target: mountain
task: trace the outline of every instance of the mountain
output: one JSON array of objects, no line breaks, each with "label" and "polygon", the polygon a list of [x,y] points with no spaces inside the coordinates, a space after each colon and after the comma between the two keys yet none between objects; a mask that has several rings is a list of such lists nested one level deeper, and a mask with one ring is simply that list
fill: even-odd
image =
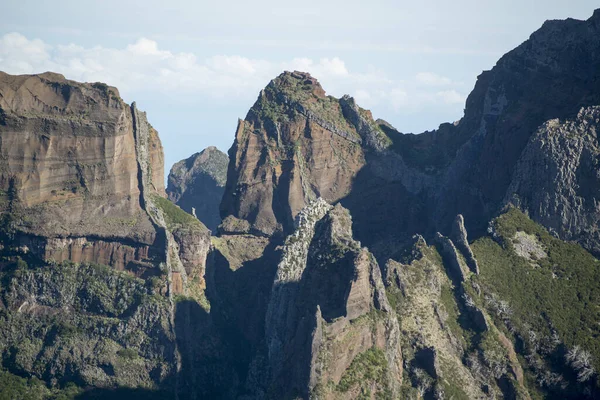
[{"label": "mountain", "polygon": [[[353,177],[365,164],[361,143],[369,141],[371,136],[383,135],[374,125],[367,112],[356,107],[352,99],[346,98],[339,100],[326,95],[319,83],[308,74],[299,72],[285,72],[275,79],[264,89],[244,120],[239,121],[233,146],[229,152],[230,161],[224,197],[221,204],[222,228],[224,232],[252,232],[260,235],[289,234],[293,228],[293,219],[307,203],[321,196],[328,202],[338,201],[349,193]],[[363,118],[362,111],[369,120]]]},{"label": "mountain", "polygon": [[[521,155],[537,128],[552,119],[575,119],[582,108],[600,104],[600,57],[596,40],[600,27],[600,11],[587,20],[548,21],[525,42],[501,58],[493,69],[482,73],[467,100],[464,117],[455,124],[443,124],[436,130],[415,135],[401,133],[384,121],[374,120],[369,112],[360,108],[349,96],[338,100],[326,95],[314,78],[302,73],[284,73],[267,86],[244,120],[239,122],[236,139],[230,151],[231,163],[221,209],[225,230],[242,230],[269,235],[281,230],[288,235],[293,218],[309,199],[320,196],[330,202],[341,201],[350,211],[355,221],[355,235],[383,260],[391,255],[398,244],[409,243],[413,234],[421,233],[431,237],[439,230],[448,230],[457,214],[463,214],[469,230],[479,235],[485,233],[487,222],[503,208],[511,196],[511,183]],[[577,221],[576,231],[594,231],[593,219]],[[592,235],[580,240],[591,252],[599,245]],[[535,221],[543,222],[532,209]],[[583,185],[592,188],[593,180]],[[557,232],[572,229],[562,226]],[[574,235],[562,235],[567,240]]]},{"label": "mountain", "polygon": [[0,337],[3,366],[13,373],[45,379],[55,385],[73,382],[82,386],[107,387],[123,386],[152,388],[175,380],[180,356],[174,325],[176,296],[187,296],[203,301],[205,260],[210,244],[210,234],[206,227],[164,198],[163,151],[158,135],[135,104],[125,105],[116,89],[101,83],[85,84],[70,81],[55,73],[17,76],[0,73],[0,170],[2,261],[2,319]]},{"label": "mountain", "polygon": [[[600,397],[599,285],[600,123],[600,9],[587,21],[550,21],[479,77],[460,121],[418,135],[404,134],[357,105],[352,97],[333,98],[308,72],[284,72],[268,84],[237,129],[223,180],[225,156],[212,147],[174,165],[165,197],[161,143],[143,113],[121,100],[116,89],[102,84],[75,83],[57,74],[0,77],[0,186],[2,197],[0,280],[0,387],[10,394],[28,391],[41,397],[109,398],[117,395],[185,399],[274,399],[421,398],[594,399]],[[214,236],[191,212],[214,228],[220,222]]]},{"label": "mountain", "polygon": [[214,233],[221,222],[219,212],[219,205],[223,196],[227,173],[228,157],[216,148],[211,146],[192,156],[173,165],[168,177],[168,185],[166,191],[169,199],[187,212],[195,215]]}]

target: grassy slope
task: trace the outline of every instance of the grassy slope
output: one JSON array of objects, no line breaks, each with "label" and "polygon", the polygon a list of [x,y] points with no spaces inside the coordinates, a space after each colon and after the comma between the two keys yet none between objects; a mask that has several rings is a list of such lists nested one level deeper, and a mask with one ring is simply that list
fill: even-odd
[{"label": "grassy slope", "polygon": [[[515,209],[511,209],[494,221],[494,227],[501,245],[489,237],[480,238],[471,245],[480,265],[482,275],[472,278],[483,287],[485,293],[494,293],[501,299],[508,301],[512,310],[510,320],[519,335],[525,337],[533,330],[541,337],[551,337],[553,329],[568,349],[578,345],[592,353],[595,368],[599,371],[600,365],[600,285],[600,262],[577,244],[565,242],[553,237],[542,227],[529,219],[526,215]],[[517,255],[514,249],[512,239],[517,231],[522,231],[535,236],[545,249],[547,257],[531,261]]]}]

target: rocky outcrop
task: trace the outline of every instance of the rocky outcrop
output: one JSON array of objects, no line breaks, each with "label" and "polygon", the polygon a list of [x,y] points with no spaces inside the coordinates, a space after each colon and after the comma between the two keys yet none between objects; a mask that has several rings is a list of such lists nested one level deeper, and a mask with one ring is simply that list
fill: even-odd
[{"label": "rocky outcrop", "polygon": [[135,243],[124,243],[94,239],[89,240],[85,237],[75,238],[47,238],[28,235],[23,235],[17,239],[18,247],[25,253],[30,253],[40,259],[55,263],[60,263],[64,261],[69,261],[77,263],[94,263],[111,266],[117,270],[122,271],[127,270],[136,276],[146,278],[160,273],[150,261],[153,256],[151,246]]},{"label": "rocky outcrop", "polygon": [[[401,323],[402,351],[406,378],[403,387],[403,398],[502,398],[529,398],[523,383],[521,365],[503,350],[505,337],[493,324],[489,315],[465,291],[471,288],[471,280],[456,284],[448,272],[447,262],[433,246],[429,246],[422,238],[417,237],[413,246],[402,263],[390,259],[386,266],[386,277],[387,295]],[[521,371],[521,378],[511,372],[511,368]]]},{"label": "rocky outcrop", "polygon": [[271,235],[276,232],[292,233],[294,219],[301,209],[311,201],[321,197],[330,202],[334,202],[348,195],[355,175],[364,165],[364,154],[361,146],[362,138],[354,125],[346,119],[339,101],[333,97],[327,96],[318,82],[308,74],[297,72],[285,72],[275,79],[264,89],[244,120],[239,121],[234,143],[229,152],[230,162],[228,170],[227,183],[221,207],[221,215],[225,221],[229,215],[249,223],[251,232],[262,235]]},{"label": "rocky outcrop", "polygon": [[598,9],[586,22],[573,19],[547,21],[522,44],[502,57],[491,71],[485,71],[479,76],[474,89],[466,101],[465,115],[449,133],[455,137],[465,139],[445,173],[444,181],[436,195],[434,218],[439,229],[443,231],[449,227],[456,214],[463,214],[469,231],[476,236],[485,233],[485,223],[502,209],[504,199],[515,176],[519,159],[538,128],[547,121],[555,118],[566,119],[575,119],[582,107],[600,105],[600,53],[597,38],[600,33],[600,13]]},{"label": "rocky outcrop", "polygon": [[[550,21],[478,79],[461,121],[419,135],[403,134],[358,106],[351,97],[331,98],[310,74],[285,71],[265,88],[236,131],[220,210],[219,236],[211,238],[208,228],[164,197],[162,149],[157,134],[134,104],[126,106],[115,89],[102,84],[79,84],[52,73],[15,77],[0,73],[0,283],[0,349],[3,366],[16,374],[40,378],[54,386],[73,381],[85,386],[162,388],[182,399],[219,398],[527,398],[530,385],[539,396],[597,397],[596,310],[597,260],[574,243],[564,243],[512,209],[490,225],[492,237],[482,237],[487,221],[508,203],[516,205],[564,239],[576,241],[598,253],[599,144],[600,103],[598,34],[600,13],[585,21]],[[174,166],[170,178],[169,198],[198,213],[197,201],[217,201],[207,193],[224,182],[216,167],[225,165],[225,157],[210,148]]]},{"label": "rocky outcrop", "polygon": [[[266,316],[265,335],[271,386],[284,396],[331,398],[346,398],[367,389],[375,393],[396,393],[401,383],[402,367],[399,344],[399,327],[387,300],[378,264],[370,253],[352,238],[351,221],[348,211],[339,205],[333,208],[320,199],[306,207],[298,216],[298,228],[286,241],[281,262],[278,267]],[[362,367],[374,367],[368,363],[377,363],[377,376],[361,376],[366,372]]]},{"label": "rocky outcrop", "polygon": [[[10,361],[3,365],[13,372],[43,379],[52,386],[72,381],[85,386],[113,388],[117,386],[159,388],[171,393],[183,392],[186,388],[179,380],[186,357],[182,357],[179,346],[193,352],[185,356],[202,360],[215,351],[190,347],[185,329],[176,326],[176,314],[182,321],[197,315],[207,326],[196,330],[211,338],[210,322],[197,310],[210,308],[204,293],[206,257],[210,246],[210,233],[204,225],[165,198],[163,154],[158,134],[147,121],[146,114],[122,101],[116,89],[100,83],[81,84],[52,73],[27,76],[11,76],[0,72],[0,205],[1,273],[3,281],[11,282],[11,289],[2,292],[3,316],[11,322],[0,327],[2,357]],[[182,297],[196,306],[178,308]]]},{"label": "rocky outcrop", "polygon": [[[0,102],[3,118],[0,128],[0,206],[3,212],[2,228],[5,234],[12,237],[23,250],[49,261],[95,262],[112,266],[119,270],[127,270],[138,276],[161,275],[159,265],[173,255],[184,259],[172,264],[181,264],[181,269],[195,276],[202,287],[206,255],[210,244],[208,231],[198,222],[183,226],[192,218],[165,200],[163,151],[158,134],[147,121],[146,114],[138,110],[134,102],[130,107],[120,98],[117,89],[100,83],[87,84],[70,81],[59,75],[50,73],[27,76],[13,76],[0,73]],[[169,214],[157,217],[157,209]],[[183,291],[183,285],[175,285]]]},{"label": "rocky outcrop", "polygon": [[[510,186],[515,177],[520,157],[536,129],[546,121],[555,118],[575,118],[581,107],[600,104],[598,41],[599,15],[598,11],[588,20],[548,21],[524,43],[501,58],[494,68],[481,74],[473,91],[467,99],[464,117],[454,124],[442,124],[437,130],[416,135],[400,133],[384,121],[376,121],[347,96],[339,100],[326,96],[320,85],[308,74],[286,73],[277,78],[264,90],[244,121],[239,123],[235,142],[230,152],[231,163],[221,209],[228,230],[267,235],[280,231],[291,233],[293,218],[308,201],[320,196],[333,203],[340,201],[354,216],[356,237],[364,243],[383,261],[393,254],[395,246],[409,243],[413,234],[420,233],[431,239],[437,231],[450,233],[456,214],[463,215],[472,238],[484,234],[487,222],[503,208],[506,197],[512,195]],[[595,240],[592,233],[565,232],[564,238],[580,236],[582,241]],[[476,270],[475,263],[467,257],[471,269]]]},{"label": "rocky outcrop", "polygon": [[563,121],[556,119],[546,122],[534,133],[519,159],[512,182],[508,190],[505,201],[521,208],[533,219],[556,233],[563,239],[576,241],[596,255],[600,254],[600,107],[587,107],[580,110],[576,118]]},{"label": "rocky outcrop", "polygon": [[458,284],[459,284],[465,281],[468,273],[468,268],[456,247],[451,239],[442,235],[438,232],[435,237],[435,241],[439,248],[439,252],[449,269],[449,276]]},{"label": "rocky outcrop", "polygon": [[168,177],[167,194],[168,198],[188,213],[193,214],[210,229],[215,232],[221,221],[219,213],[219,207],[224,191],[227,174],[228,156],[212,146],[192,156],[173,165]]},{"label": "rocky outcrop", "polygon": [[451,238],[455,245],[461,252],[465,259],[467,265],[472,272],[478,274],[479,272],[479,267],[472,250],[469,245],[467,236],[467,232],[465,228],[463,215],[458,214],[455,219],[452,227]]},{"label": "rocky outcrop", "polygon": [[[100,260],[83,259],[90,261],[105,261],[115,257],[108,253],[118,253],[122,242],[145,248],[152,247],[157,239],[156,230],[144,209],[139,174],[141,164],[149,172],[150,192],[164,194],[162,148],[156,131],[147,123],[145,116],[123,102],[116,89],[100,83],[83,84],[67,80],[60,75],[51,73],[36,75],[12,76],[0,72],[0,108],[3,116],[0,132],[1,143],[0,150],[0,205],[5,216],[5,229],[18,232],[21,237],[31,235],[48,239],[52,243],[43,246],[55,247],[60,241],[68,241],[69,252],[73,254],[90,254],[88,247],[96,248],[92,253],[98,254]],[[138,131],[145,131],[144,153],[137,152]],[[151,252],[145,249],[132,259],[139,261],[149,261],[143,257]],[[123,261],[118,255],[115,260],[120,269],[130,261],[130,255]],[[97,240],[110,244],[93,244]]]}]

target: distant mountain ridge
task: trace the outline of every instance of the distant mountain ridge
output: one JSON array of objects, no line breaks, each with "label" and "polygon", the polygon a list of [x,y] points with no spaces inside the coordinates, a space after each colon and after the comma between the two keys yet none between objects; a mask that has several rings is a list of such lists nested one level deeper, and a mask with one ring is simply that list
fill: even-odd
[{"label": "distant mountain ridge", "polygon": [[169,174],[166,192],[169,199],[188,213],[194,212],[198,219],[202,222],[215,233],[220,222],[219,207],[225,187],[228,161],[228,156],[216,148],[211,146],[192,156],[173,165]]}]

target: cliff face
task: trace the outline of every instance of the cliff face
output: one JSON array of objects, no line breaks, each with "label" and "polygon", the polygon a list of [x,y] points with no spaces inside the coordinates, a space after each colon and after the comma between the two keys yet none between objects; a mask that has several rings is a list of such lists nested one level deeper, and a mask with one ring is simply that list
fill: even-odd
[{"label": "cliff face", "polygon": [[516,167],[506,202],[510,202],[527,211],[530,217],[553,231],[562,238],[576,241],[595,254],[600,254],[600,142],[598,134],[600,130],[600,107],[581,108],[576,118],[562,122],[557,119],[546,122],[534,134],[525,148]]},{"label": "cliff face", "polygon": [[168,177],[167,195],[170,200],[187,212],[195,215],[210,229],[215,232],[221,221],[219,213],[219,207],[224,191],[227,173],[228,157],[215,147],[209,147],[194,155],[173,165]]},{"label": "cliff face", "polygon": [[[146,261],[156,238],[156,231],[141,203],[141,197],[134,122],[135,106],[130,107],[121,100],[116,89],[102,84],[82,84],[67,80],[60,75],[48,73],[35,76],[12,76],[2,73],[0,77],[0,108],[3,112],[0,127],[1,147],[0,174],[1,206],[3,211],[13,215],[11,227],[22,244],[36,243],[31,249],[41,256],[59,261],[72,258],[84,261],[109,260],[121,270],[131,261]],[[164,193],[162,147],[156,131],[143,119],[137,127],[147,129],[149,136],[147,164],[152,171],[152,192]]]},{"label": "cliff face", "polygon": [[[542,124],[551,119],[576,118],[581,108],[600,104],[600,53],[597,38],[600,32],[600,11],[597,10],[591,18],[586,21],[569,19],[562,21],[548,21],[524,43],[501,58],[492,70],[484,72],[479,76],[475,88],[466,101],[465,115],[452,134],[469,140],[457,151],[456,158],[447,169],[442,187],[435,195],[435,216],[438,227],[448,226],[456,214],[463,213],[468,223],[475,224],[490,219],[501,207],[515,173],[518,161],[530,138]],[[471,226],[472,231],[478,234],[482,233],[485,224]]]},{"label": "cliff face", "polygon": [[[388,392],[385,382],[398,384],[402,398],[471,398],[498,397],[526,399],[537,395],[593,398],[597,392],[595,365],[584,346],[592,352],[597,343],[589,336],[571,337],[569,325],[549,299],[534,296],[553,277],[552,285],[560,294],[558,302],[576,316],[584,312],[568,299],[587,298],[590,288],[571,283],[570,277],[587,275],[580,268],[565,261],[571,256],[581,260],[592,275],[598,270],[593,257],[570,239],[591,251],[598,252],[598,160],[599,48],[600,10],[587,21],[549,21],[520,46],[502,57],[493,69],[482,74],[467,101],[464,117],[457,124],[442,124],[439,129],[418,135],[402,134],[384,121],[376,121],[350,98],[330,98],[309,74],[286,71],[267,86],[244,120],[240,121],[230,153],[227,184],[221,207],[222,223],[216,245],[214,273],[223,323],[250,345],[241,369],[249,373],[243,390],[268,397],[267,387],[278,395],[331,398]],[[379,340],[394,342],[394,334],[362,331],[361,318],[371,314],[385,317],[387,328],[399,321],[403,379],[356,382],[362,371],[391,371],[390,349],[377,345]],[[505,281],[521,287],[547,321],[530,318],[524,301]],[[378,307],[376,265],[383,266],[385,292]],[[243,289],[249,293],[245,307],[223,297],[235,297]],[[518,211],[505,208],[512,203],[533,218],[512,218]],[[352,228],[339,228],[349,224],[340,204],[353,216]],[[282,256],[275,269],[273,261],[281,243]],[[552,239],[537,221],[560,237]],[[421,233],[416,245],[409,245],[414,233]],[[520,277],[518,283],[511,277],[501,278],[504,272]],[[360,279],[370,275],[369,286]],[[505,226],[501,234],[494,226]]]},{"label": "cliff face", "polygon": [[[206,309],[210,307],[204,294],[206,257],[210,247],[210,232],[198,221],[165,198],[163,154],[158,134],[148,122],[145,113],[124,103],[116,89],[100,83],[91,84],[69,81],[55,73],[15,77],[0,72],[0,228],[2,260],[0,274],[4,283],[0,307],[3,320],[0,331],[3,366],[14,373],[43,379],[54,386],[70,382],[85,386],[113,388],[119,386],[164,389],[171,393],[185,391],[179,380],[184,360],[178,347],[189,348],[188,338],[176,322],[201,314],[193,307],[178,307],[177,299],[182,298]],[[198,349],[193,356],[200,359],[214,349]],[[204,335],[210,335],[210,322],[201,328]]]},{"label": "cliff face", "polygon": [[[431,238],[437,230],[449,231],[456,214],[463,214],[473,235],[478,236],[485,232],[486,222],[499,212],[511,196],[522,155],[536,130],[550,119],[576,119],[581,108],[600,104],[600,55],[597,38],[600,27],[600,11],[587,20],[548,21],[524,43],[501,58],[493,69],[480,75],[473,91],[467,99],[464,117],[457,124],[442,124],[438,130],[415,135],[400,133],[384,121],[373,121],[370,113],[357,106],[351,98],[336,99],[325,96],[322,87],[309,75],[298,73],[284,73],[269,84],[238,128],[235,142],[230,151],[228,182],[221,207],[224,231],[248,231],[268,235],[278,231],[291,232],[292,219],[309,200],[319,196],[331,202],[341,201],[351,212],[355,221],[355,237],[367,244],[382,261],[393,254],[395,245],[408,243],[413,234],[422,233]],[[563,239],[577,239],[589,249],[597,252],[598,241],[593,234],[574,233],[593,231],[593,221],[579,214],[571,218],[572,229],[556,229]],[[586,207],[594,208],[593,180],[580,180],[581,190],[589,193]],[[532,217],[540,222],[546,221],[532,212]]]},{"label": "cliff face", "polygon": [[[308,74],[296,72],[286,72],[275,79],[264,89],[244,120],[239,121],[234,143],[229,152],[230,162],[228,170],[227,183],[221,207],[224,232],[248,231],[263,235],[270,235],[276,232],[290,233],[293,229],[293,219],[309,201],[321,197],[332,203],[344,197],[349,193],[354,175],[365,163],[361,144],[364,139],[354,123],[346,118],[340,101],[325,94],[319,83]],[[237,220],[247,221],[247,226]]]},{"label": "cliff face", "polygon": [[[286,71],[267,86],[236,131],[220,210],[223,221],[215,238],[201,222],[164,197],[161,142],[141,111],[122,102],[115,89],[102,84],[80,84],[51,73],[34,76],[0,76],[0,347],[2,367],[18,375],[40,378],[55,388],[72,381],[81,386],[112,389],[119,386],[167,391],[167,397],[244,399],[449,398],[598,398],[600,261],[582,247],[599,252],[600,158],[598,128],[600,123],[599,50],[600,11],[587,21],[550,21],[478,79],[462,120],[419,135],[404,135],[383,121],[376,121],[350,97],[330,98],[310,74]],[[170,176],[170,198],[186,207],[208,192],[202,185],[218,186],[224,157],[210,148],[175,165]]]},{"label": "cliff face", "polygon": [[[400,352],[398,323],[387,301],[379,267],[373,256],[352,238],[351,221],[348,211],[339,205],[334,208],[319,198],[310,204],[298,214],[296,231],[287,238],[275,277],[265,318],[265,337],[269,388],[282,396],[318,397],[331,399],[352,397],[366,389],[376,395],[394,395],[398,393],[402,378],[402,361]],[[376,364],[377,371],[371,377],[357,364],[364,358]]]}]

